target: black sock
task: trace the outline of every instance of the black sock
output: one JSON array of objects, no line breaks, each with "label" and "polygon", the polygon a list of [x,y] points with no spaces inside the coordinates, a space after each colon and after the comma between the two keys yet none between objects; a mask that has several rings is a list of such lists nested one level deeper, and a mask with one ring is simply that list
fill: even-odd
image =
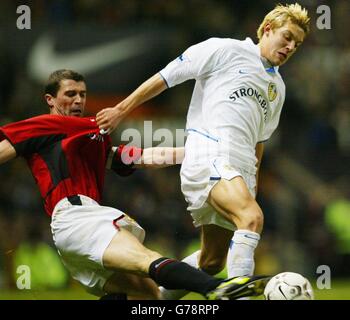
[{"label": "black sock", "polygon": [[205,295],[209,292],[217,287],[222,281],[209,275],[202,271],[198,270],[183,262],[163,257],[152,262],[149,269],[149,275],[156,283],[168,289],[183,289],[199,293]]}]

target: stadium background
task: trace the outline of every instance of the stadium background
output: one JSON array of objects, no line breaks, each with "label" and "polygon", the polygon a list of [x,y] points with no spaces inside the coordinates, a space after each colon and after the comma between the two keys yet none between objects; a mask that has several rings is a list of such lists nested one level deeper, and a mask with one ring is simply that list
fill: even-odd
[{"label": "stadium background", "polygon": [[[258,200],[265,212],[265,227],[262,240],[256,254],[256,273],[276,273],[282,271],[301,272],[315,284],[318,276],[317,267],[324,265],[331,267],[332,290],[318,290],[316,296],[320,299],[350,299],[350,109],[350,36],[350,2],[345,0],[329,1],[303,0],[298,2],[307,7],[312,18],[310,35],[295,57],[280,69],[288,89],[279,129],[267,144],[262,166]],[[101,108],[115,104],[190,45],[211,37],[256,38],[256,30],[264,15],[274,7],[275,1],[201,0],[159,0],[79,1],[59,0],[11,1],[0,2],[0,125],[47,112],[42,96],[43,81],[51,71],[60,67],[72,68],[85,74],[88,88],[87,113],[92,115]],[[44,213],[39,194],[29,171],[22,159],[0,166],[0,299],[95,299],[82,291],[78,284],[70,280],[61,265],[54,250],[49,227],[50,220]],[[140,171],[126,179],[107,173],[104,203],[119,208],[134,217],[147,231],[146,244],[168,256],[181,258],[198,247],[198,231],[193,227],[180,190],[179,167],[156,171]],[[123,129],[138,128],[143,132],[144,120],[152,120],[153,133],[157,128],[168,128],[174,133],[185,126],[185,116],[194,82],[189,82],[164,93],[129,116],[113,136],[115,143],[120,142]],[[316,8],[322,4],[330,5],[332,16],[331,30],[319,30],[316,26]],[[31,9],[31,30],[17,30],[16,7],[27,3]],[[20,290],[15,287],[20,274],[17,269],[21,264],[30,266],[32,274],[32,290]],[[87,62],[78,58],[98,47],[106,54]],[[107,56],[107,48],[117,48],[116,57]],[[125,45],[120,48],[121,39]]]}]

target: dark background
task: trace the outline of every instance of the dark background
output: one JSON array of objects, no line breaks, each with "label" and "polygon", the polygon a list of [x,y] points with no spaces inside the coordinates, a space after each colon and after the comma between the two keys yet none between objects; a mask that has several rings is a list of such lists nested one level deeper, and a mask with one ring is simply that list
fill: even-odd
[{"label": "dark background", "polygon": [[[350,97],[349,93],[350,83],[350,1],[327,1],[304,0],[298,2],[308,8],[311,18],[311,32],[295,56],[280,70],[287,87],[286,100],[279,127],[267,144],[262,166],[258,200],[265,214],[265,227],[256,256],[256,273],[276,273],[282,271],[296,271],[315,281],[318,265],[328,265],[334,277],[349,277],[350,247]],[[58,67],[72,68],[85,74],[88,87],[88,114],[94,114],[103,107],[115,104],[191,45],[211,37],[251,38],[256,41],[256,30],[266,13],[274,8],[275,1],[172,0],[74,1],[62,0],[38,1],[0,1],[0,125],[48,112],[43,99],[43,84],[50,72]],[[180,189],[179,166],[158,171],[139,171],[129,178],[120,178],[111,173],[107,174],[104,203],[124,211],[137,220],[147,231],[146,244],[168,256],[183,257],[198,247],[198,230],[193,227]],[[30,173],[22,159],[0,166],[0,290],[16,287],[16,267],[34,252],[33,246],[41,244],[53,248],[49,225],[50,219],[45,215],[39,194]],[[128,117],[113,137],[116,144],[121,141],[121,133],[128,128],[143,128],[145,120],[152,120],[153,129],[167,128],[174,132],[185,127],[185,118],[194,82],[188,82],[164,93]],[[75,54],[122,40],[131,40],[129,51],[121,49],[115,55],[124,55],[121,60],[108,62],[106,56],[100,56],[100,64],[90,70],[70,58]],[[31,30],[16,29],[16,7],[27,3],[31,9]],[[317,29],[317,6],[327,3],[331,10],[331,30]],[[44,289],[69,285],[67,278],[62,276],[57,266],[58,274],[51,284],[44,281],[41,285]],[[48,270],[55,262],[44,256],[45,263],[39,263],[39,276],[46,262]]]}]

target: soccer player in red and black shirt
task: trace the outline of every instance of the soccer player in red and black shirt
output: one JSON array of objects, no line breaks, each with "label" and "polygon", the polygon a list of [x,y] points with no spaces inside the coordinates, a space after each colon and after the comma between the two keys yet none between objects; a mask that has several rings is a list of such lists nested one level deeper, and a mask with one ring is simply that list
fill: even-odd
[{"label": "soccer player in red and black shirt", "polygon": [[255,278],[222,280],[214,278],[181,262],[167,258],[142,246],[145,232],[135,221],[119,210],[100,205],[101,201],[106,167],[112,169],[122,176],[131,174],[137,167],[164,167],[168,163],[182,162],[184,148],[150,148],[143,150],[135,147],[125,146],[112,147],[110,136],[100,132],[94,117],[83,117],[86,98],[86,86],[83,76],[71,70],[58,70],[50,75],[46,88],[45,98],[51,113],[0,127],[0,164],[19,156],[25,158],[39,188],[47,214],[52,217],[51,228],[54,242],[65,265],[73,277],[81,283],[90,293],[100,296],[107,294],[121,293],[140,298],[161,298],[156,283],[170,289],[184,289],[200,293],[211,299],[234,298],[261,293],[267,279]]}]

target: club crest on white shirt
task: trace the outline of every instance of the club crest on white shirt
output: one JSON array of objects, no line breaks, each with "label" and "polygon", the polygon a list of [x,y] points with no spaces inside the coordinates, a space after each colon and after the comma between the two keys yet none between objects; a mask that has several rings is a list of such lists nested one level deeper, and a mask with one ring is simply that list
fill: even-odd
[{"label": "club crest on white shirt", "polygon": [[277,88],[275,83],[271,82],[270,82],[268,86],[268,97],[270,102],[274,101],[277,96]]}]

